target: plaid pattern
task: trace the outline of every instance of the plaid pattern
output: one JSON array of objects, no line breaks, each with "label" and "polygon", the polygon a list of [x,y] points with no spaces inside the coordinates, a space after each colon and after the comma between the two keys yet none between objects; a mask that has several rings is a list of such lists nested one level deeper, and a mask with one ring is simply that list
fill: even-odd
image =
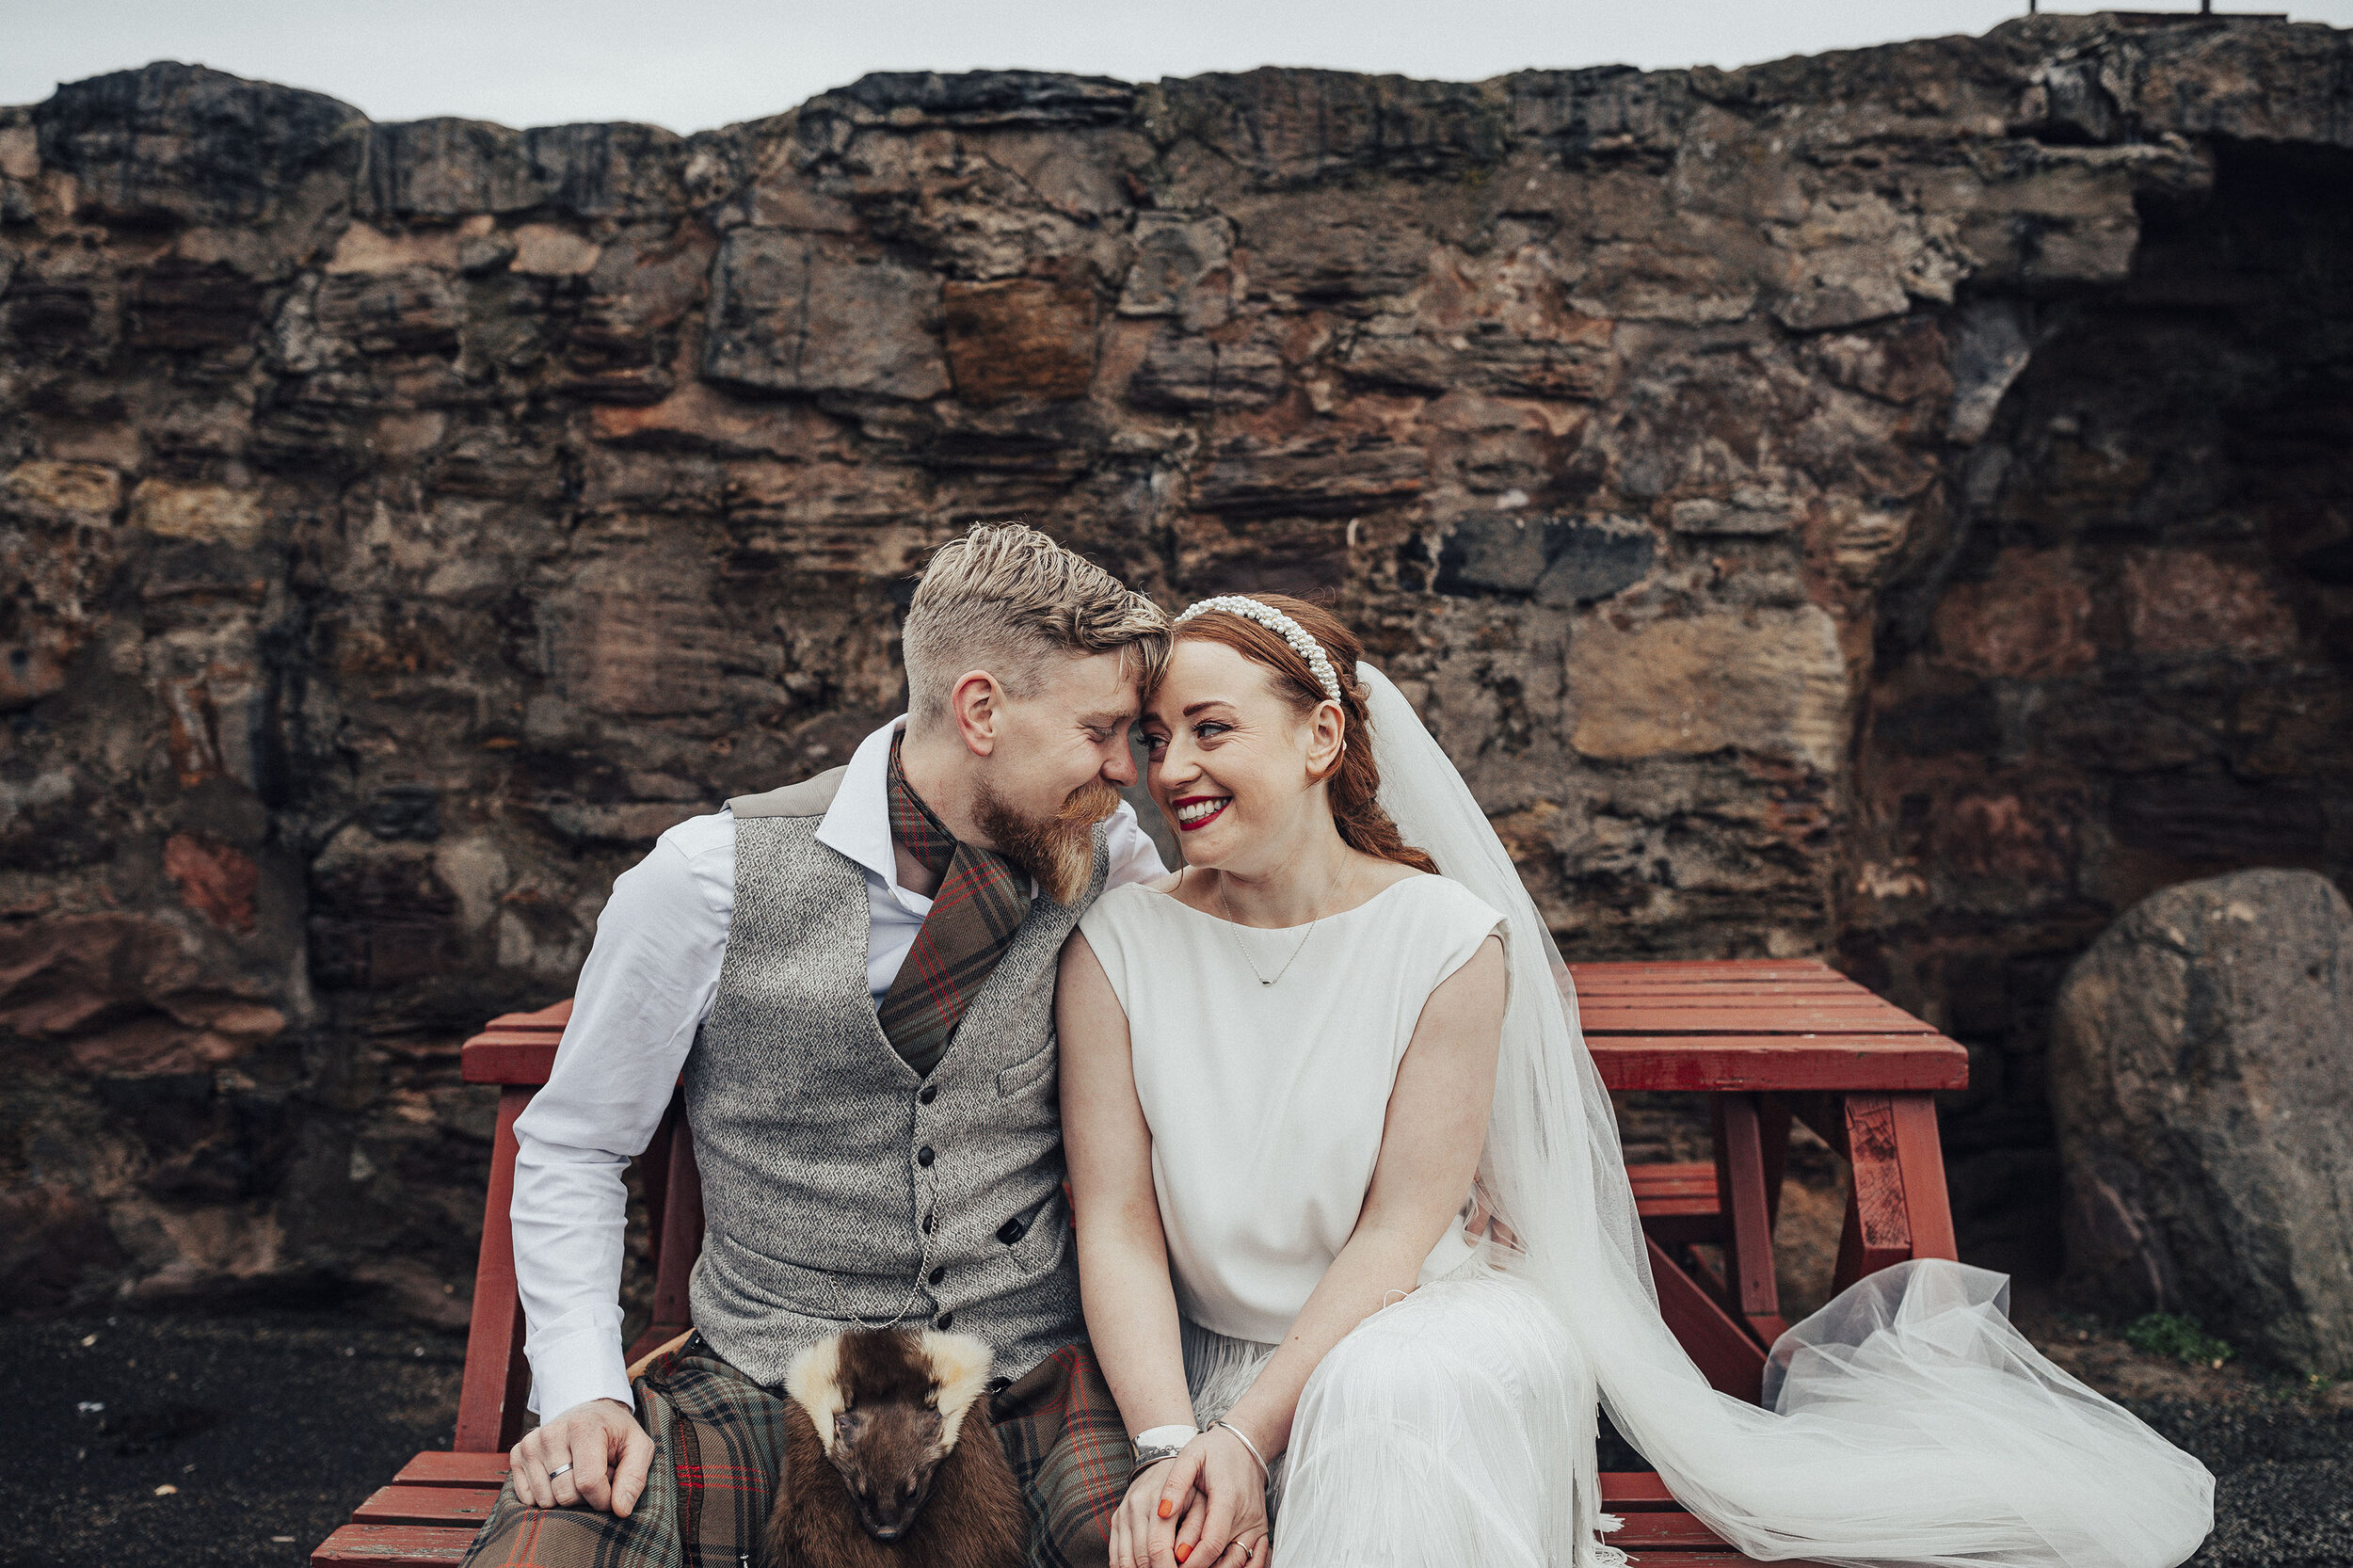
[{"label": "plaid pattern", "polygon": [[739,1568],[758,1560],[784,1439],[784,1401],[744,1378],[696,1336],[677,1350],[656,1356],[635,1381],[639,1417],[656,1445],[646,1488],[629,1519],[584,1507],[540,1510],[521,1505],[509,1480],[465,1558],[465,1568]]},{"label": "plaid pattern", "polygon": [[[635,1383],[640,1415],[657,1446],[646,1490],[629,1520],[584,1507],[540,1510],[522,1506],[508,1482],[465,1558],[465,1568],[742,1568],[758,1563],[784,1439],[784,1400],[717,1356],[697,1335],[678,1350],[654,1357]],[[1076,1344],[1060,1351],[990,1400],[990,1416],[1031,1512],[1030,1568],[1098,1568],[1107,1563],[1109,1523],[1130,1476],[1130,1449],[1114,1402],[1089,1346]]]},{"label": "plaid pattern", "polygon": [[940,880],[931,909],[879,1009],[879,1023],[894,1049],[920,1074],[927,1075],[940,1059],[972,993],[988,979],[1029,912],[1023,877],[1000,855],[957,841],[907,784],[901,767],[899,741],[894,737],[888,763],[888,810],[893,838]]},{"label": "plaid pattern", "polygon": [[1066,1346],[991,1400],[991,1417],[1013,1471],[1022,1484],[1032,1525],[1029,1568],[1088,1568],[1108,1563],[1109,1525],[1132,1476],[1133,1453],[1122,1418],[1090,1346],[1082,1343]]}]

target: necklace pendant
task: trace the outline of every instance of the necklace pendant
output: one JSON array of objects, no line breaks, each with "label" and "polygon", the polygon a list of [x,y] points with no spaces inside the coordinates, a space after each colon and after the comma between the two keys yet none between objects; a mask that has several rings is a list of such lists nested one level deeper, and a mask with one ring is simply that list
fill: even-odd
[{"label": "necklace pendant", "polygon": [[1272,986],[1275,982],[1270,979],[1261,978],[1260,984],[1264,987]]}]

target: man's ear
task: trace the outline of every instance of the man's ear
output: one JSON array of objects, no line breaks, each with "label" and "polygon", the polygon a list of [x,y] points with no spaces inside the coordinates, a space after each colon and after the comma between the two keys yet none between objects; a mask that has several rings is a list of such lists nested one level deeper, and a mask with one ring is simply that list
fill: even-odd
[{"label": "man's ear", "polygon": [[986,671],[975,669],[959,677],[951,687],[948,706],[962,741],[975,756],[991,756],[1000,732],[1005,698],[1003,690],[995,678]]}]

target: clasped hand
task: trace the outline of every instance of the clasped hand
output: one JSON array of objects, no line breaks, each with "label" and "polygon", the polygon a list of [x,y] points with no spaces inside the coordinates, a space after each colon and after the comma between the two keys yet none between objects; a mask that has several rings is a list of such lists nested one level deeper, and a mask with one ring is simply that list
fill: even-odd
[{"label": "clasped hand", "polygon": [[1239,1437],[1220,1427],[1197,1434],[1176,1456],[1139,1470],[1112,1522],[1109,1568],[1269,1568],[1271,1534],[1266,1510],[1266,1477]]}]

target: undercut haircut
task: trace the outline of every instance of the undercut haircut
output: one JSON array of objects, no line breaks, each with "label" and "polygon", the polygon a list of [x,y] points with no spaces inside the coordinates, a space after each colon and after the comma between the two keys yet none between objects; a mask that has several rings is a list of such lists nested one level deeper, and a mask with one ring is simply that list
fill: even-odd
[{"label": "undercut haircut", "polygon": [[1153,601],[1036,529],[1010,522],[979,525],[937,550],[921,575],[903,629],[903,656],[908,683],[910,726],[925,728],[946,720],[952,683],[966,671],[984,669],[1015,698],[1026,697],[1038,690],[1051,658],[1119,651],[1131,660],[1138,683],[1150,685],[1167,661],[1169,618]]}]

